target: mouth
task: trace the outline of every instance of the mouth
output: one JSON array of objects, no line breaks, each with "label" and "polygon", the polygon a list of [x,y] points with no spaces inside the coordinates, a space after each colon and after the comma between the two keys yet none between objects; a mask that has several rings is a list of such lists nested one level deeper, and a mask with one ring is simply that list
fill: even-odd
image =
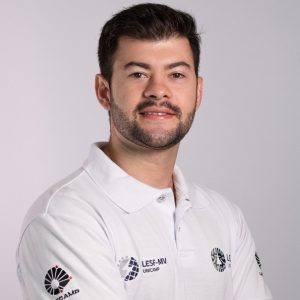
[{"label": "mouth", "polygon": [[177,115],[173,112],[169,110],[165,109],[149,109],[149,108],[144,110],[139,113],[143,118],[155,120],[160,120],[169,119]]},{"label": "mouth", "polygon": [[175,115],[173,114],[161,112],[143,112],[139,114],[146,115],[156,115],[160,116],[171,115]]}]

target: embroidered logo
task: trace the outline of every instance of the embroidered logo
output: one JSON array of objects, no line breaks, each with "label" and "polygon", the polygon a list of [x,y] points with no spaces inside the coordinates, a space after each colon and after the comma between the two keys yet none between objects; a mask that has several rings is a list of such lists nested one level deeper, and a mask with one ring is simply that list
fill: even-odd
[{"label": "embroidered logo", "polygon": [[132,280],[136,278],[139,272],[139,266],[136,259],[135,258],[126,256],[127,257],[122,257],[119,261],[118,265],[121,276],[121,277],[125,282],[128,281]]},{"label": "embroidered logo", "polygon": [[56,266],[49,269],[45,277],[44,284],[46,289],[49,294],[54,295],[58,295],[58,294],[63,292],[64,287],[68,284],[72,277],[67,274],[63,269],[56,265]]},{"label": "embroidered logo", "polygon": [[74,295],[80,292],[80,290],[78,289],[72,290],[65,293],[64,293],[64,289],[70,281],[72,278],[72,276],[69,276],[66,271],[61,268],[57,265],[48,270],[48,271],[45,277],[44,284],[46,291],[51,295],[57,295],[63,293],[62,295],[55,299],[58,300],[62,300]]},{"label": "embroidered logo", "polygon": [[167,258],[165,257],[161,257],[163,258],[152,259],[144,260],[142,261],[142,265],[143,273],[156,272],[160,270],[160,266],[162,265],[166,265],[167,263]]},{"label": "embroidered logo", "polygon": [[231,255],[229,254],[226,255],[226,259],[222,250],[218,248],[213,248],[211,252],[211,256],[212,262],[214,266],[217,271],[222,272],[226,269],[226,261],[227,259],[229,269],[231,266]]}]

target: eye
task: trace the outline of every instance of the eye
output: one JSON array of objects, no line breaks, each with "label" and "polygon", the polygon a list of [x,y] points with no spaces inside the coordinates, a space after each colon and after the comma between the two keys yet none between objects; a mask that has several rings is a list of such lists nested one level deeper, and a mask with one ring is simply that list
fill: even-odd
[{"label": "eye", "polygon": [[146,78],[146,75],[140,72],[135,72],[131,74],[128,76],[135,78]]},{"label": "eye", "polygon": [[181,73],[175,72],[177,73],[172,73],[171,76],[172,77],[176,79],[183,78],[185,77],[185,75]]}]

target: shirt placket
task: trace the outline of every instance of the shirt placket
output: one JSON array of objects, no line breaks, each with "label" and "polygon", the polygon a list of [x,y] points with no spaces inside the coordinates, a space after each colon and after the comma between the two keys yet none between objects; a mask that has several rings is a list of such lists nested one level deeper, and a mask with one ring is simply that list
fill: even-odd
[{"label": "shirt placket", "polygon": [[174,229],[175,227],[175,238],[177,254],[176,259],[176,267],[177,277],[178,281],[176,285],[177,289],[177,297],[181,300],[186,299],[185,296],[186,295],[184,281],[183,274],[181,266],[181,258],[180,260],[181,250],[185,247],[184,242],[184,236],[185,232],[184,221],[185,214],[187,213],[191,206],[190,200],[186,197],[180,193],[177,193],[177,204],[175,212]]}]

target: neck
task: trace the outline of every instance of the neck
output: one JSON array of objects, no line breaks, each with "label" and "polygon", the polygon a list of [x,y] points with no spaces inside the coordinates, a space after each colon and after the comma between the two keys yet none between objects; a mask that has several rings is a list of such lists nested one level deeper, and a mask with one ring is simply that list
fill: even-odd
[{"label": "neck", "polygon": [[179,144],[176,145],[169,149],[163,150],[155,150],[138,146],[128,142],[124,143],[119,140],[111,138],[110,140],[103,150],[105,154],[128,174],[141,182],[142,182],[155,188],[161,189],[171,187],[174,192],[173,180],[172,176],[175,163],[179,147]]}]

